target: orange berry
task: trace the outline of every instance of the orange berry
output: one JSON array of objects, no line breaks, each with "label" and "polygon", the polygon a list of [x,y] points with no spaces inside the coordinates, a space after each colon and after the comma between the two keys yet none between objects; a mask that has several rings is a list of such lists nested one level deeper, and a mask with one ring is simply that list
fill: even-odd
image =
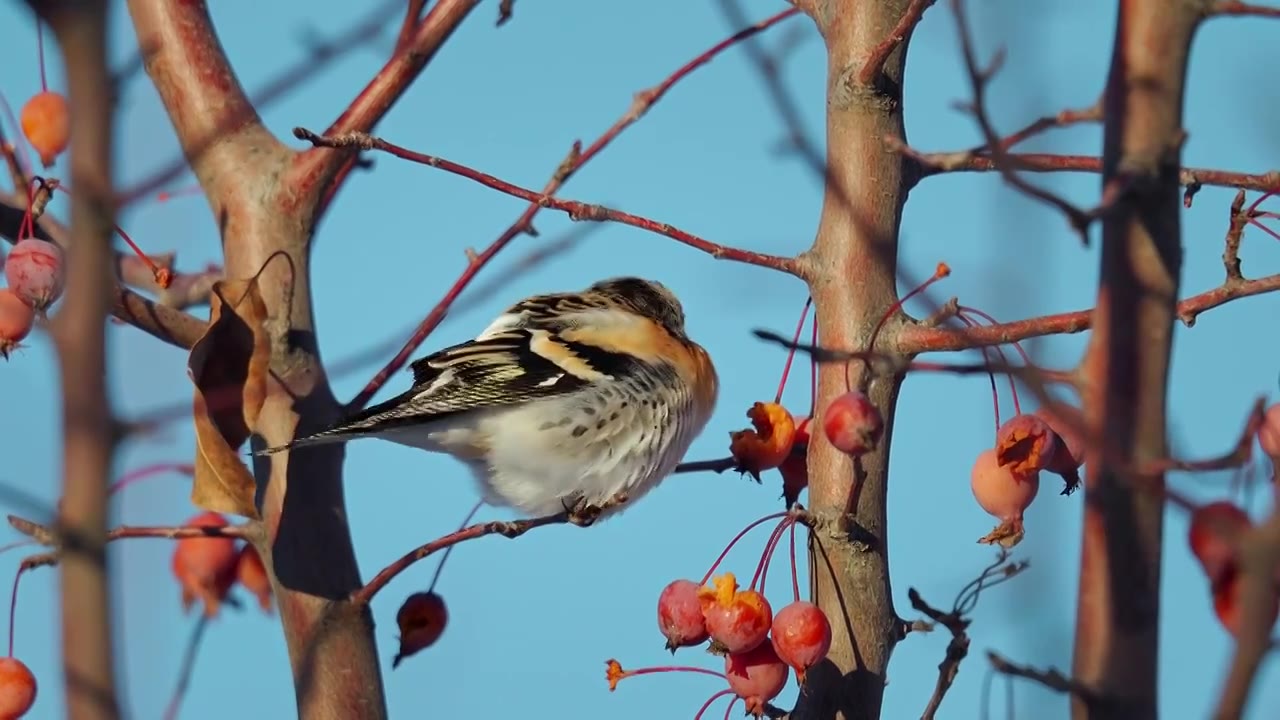
[{"label": "orange berry", "polygon": [[24,134],[38,154],[43,165],[47,168],[53,165],[58,155],[65,151],[69,142],[70,128],[69,107],[65,98],[59,93],[52,91],[44,91],[31,97],[21,110],[20,123]]},{"label": "orange berry", "polygon": [[11,351],[19,346],[20,341],[27,337],[33,326],[35,315],[34,309],[24,301],[11,288],[0,288],[0,357],[8,358]]},{"label": "orange berry", "polygon": [[730,433],[730,453],[735,460],[740,471],[749,473],[759,481],[759,472],[777,467],[790,455],[795,439],[795,421],[792,415],[779,404],[756,402],[746,413],[754,428]]},{"label": "orange berry", "polygon": [[253,545],[246,543],[240,550],[236,568],[236,580],[256,597],[262,610],[268,613],[272,611],[272,591],[269,577],[261,558]]},{"label": "orange berry", "polygon": [[24,716],[34,704],[37,694],[37,683],[34,676],[24,663],[12,657],[2,657],[0,661],[0,720],[16,720]]},{"label": "orange berry", "polygon": [[[184,610],[188,610],[198,598],[204,603],[204,614],[211,618],[217,616],[221,603],[226,597],[236,579],[238,556],[235,540],[227,537],[197,537],[180,539],[176,542],[171,565],[172,570],[182,589],[182,602]],[[224,527],[229,524],[224,517],[215,512],[204,512],[188,520],[185,526],[212,527]]]},{"label": "orange berry", "polygon": [[739,591],[734,573],[727,573],[714,579],[711,586],[705,586],[699,589],[698,596],[702,604],[702,611],[710,637],[728,653],[741,653],[754,649],[766,640],[773,619],[771,606],[763,595],[753,590]]}]

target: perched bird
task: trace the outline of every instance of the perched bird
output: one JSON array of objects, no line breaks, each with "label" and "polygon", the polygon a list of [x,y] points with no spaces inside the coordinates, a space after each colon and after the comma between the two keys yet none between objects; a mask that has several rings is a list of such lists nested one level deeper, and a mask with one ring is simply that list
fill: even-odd
[{"label": "perched bird", "polygon": [[313,444],[374,437],[455,457],[469,466],[486,502],[538,517],[568,511],[590,522],[642,497],[673,471],[711,416],[718,394],[718,377],[708,353],[686,335],[683,307],[671,291],[659,283],[631,276],[599,281],[584,291],[532,296],[510,307],[473,339],[412,362],[413,386],[402,394],[345,419],[330,428],[259,453],[266,454]]}]

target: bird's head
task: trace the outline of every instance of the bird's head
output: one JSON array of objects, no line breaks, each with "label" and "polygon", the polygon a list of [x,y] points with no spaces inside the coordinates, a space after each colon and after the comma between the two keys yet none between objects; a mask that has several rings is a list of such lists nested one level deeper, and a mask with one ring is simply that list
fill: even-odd
[{"label": "bird's head", "polygon": [[619,304],[642,316],[650,318],[657,322],[678,338],[685,339],[685,316],[682,305],[673,292],[661,283],[641,278],[628,276],[612,278],[600,281],[592,285],[589,290],[607,296]]}]

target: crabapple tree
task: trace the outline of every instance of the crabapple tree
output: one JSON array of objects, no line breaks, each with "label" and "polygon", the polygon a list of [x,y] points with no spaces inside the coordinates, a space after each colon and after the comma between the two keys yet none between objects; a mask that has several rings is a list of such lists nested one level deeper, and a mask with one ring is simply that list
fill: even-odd
[{"label": "crabapple tree", "polygon": [[[424,150],[428,137],[385,137],[375,132],[395,106],[489,8],[500,34],[530,16],[563,13],[551,3],[397,0],[378,6],[339,38],[312,42],[306,60],[261,94],[246,93],[205,2],[28,0],[31,25],[0,30],[37,36],[38,56],[5,68],[40,76],[40,91],[12,100],[0,140],[10,184],[0,199],[0,233],[8,240],[0,299],[0,358],[22,364],[24,347],[49,340],[58,355],[63,417],[60,500],[44,514],[15,511],[8,524],[40,551],[21,559],[14,585],[36,568],[58,568],[63,678],[36,677],[15,648],[11,607],[8,657],[0,658],[0,719],[34,714],[60,680],[69,718],[125,716],[115,648],[131,639],[115,630],[107,545],[149,538],[170,542],[175,603],[200,613],[166,717],[177,717],[200,636],[228,608],[279,614],[301,719],[385,718],[388,704],[374,624],[394,622],[400,638],[391,669],[432,652],[461,613],[435,585],[452,549],[485,536],[515,537],[568,522],[569,515],[472,522],[478,504],[458,529],[410,548],[363,577],[346,513],[341,446],[247,459],[244,449],[274,446],[368,405],[518,238],[536,237],[535,216],[628,227],[808,288],[794,333],[781,334],[726,309],[720,325],[787,358],[775,394],[717,408],[719,457],[685,459],[672,484],[698,476],[732,493],[758,482],[780,489],[780,509],[744,520],[714,562],[651,588],[643,623],[682,664],[632,663],[641,649],[623,647],[600,659],[609,691],[680,672],[713,679],[699,718],[719,700],[760,718],[881,718],[894,648],[934,629],[948,636],[930,695],[908,699],[926,719],[938,714],[968,655],[978,596],[1029,572],[1027,514],[1032,505],[1077,503],[1083,516],[1078,536],[1055,541],[1077,548],[1074,640],[1069,671],[1032,667],[987,651],[988,669],[1066,695],[1075,719],[1158,717],[1162,569],[1168,555],[1195,557],[1204,594],[1234,649],[1212,700],[1215,719],[1243,718],[1280,612],[1280,510],[1253,513],[1243,492],[1204,503],[1165,478],[1233,471],[1244,488],[1280,490],[1280,409],[1260,392],[1216,424],[1242,428],[1217,455],[1189,460],[1171,446],[1169,404],[1175,329],[1220,306],[1280,290],[1280,274],[1245,275],[1241,253],[1278,233],[1280,173],[1184,166],[1182,149],[1197,132],[1184,113],[1193,39],[1204,24],[1280,19],[1280,7],[1223,0],[1119,0],[1098,102],[1039,118],[1010,133],[997,131],[991,95],[1004,55],[980,56],[975,0],[801,0],[718,4],[733,29],[663,70],[598,137],[576,141],[540,188]],[[720,56],[735,56],[757,75],[787,136],[785,158],[801,162],[821,192],[812,238],[774,255],[719,241],[657,217],[562,196],[562,188],[649,112]],[[335,398],[317,340],[315,254],[335,250],[393,256],[400,238],[361,237],[334,248],[317,245],[322,222],[356,173],[377,175],[388,163],[426,175],[446,174],[520,201],[523,211],[480,250],[466,248],[463,270],[419,323],[381,356],[382,368],[345,404]],[[901,257],[909,193],[966,173],[993,176],[1069,229],[1048,237],[996,238],[992,243],[1057,241],[1099,256],[1092,308],[1002,321],[958,298],[930,299],[958,271],[938,257],[923,282]],[[949,606],[932,604],[909,574],[895,605],[888,522],[932,501],[927,482],[891,472],[897,408],[907,377],[989,378],[995,416],[989,437],[958,460],[951,483],[968,474],[973,502],[995,525],[986,533],[936,528],[987,547]],[[961,120],[981,138],[975,147],[927,152],[906,139],[912,39],[925,24],[950,25],[960,72]],[[118,187],[117,118],[128,74],[109,74],[108,26],[122,20],[132,28],[139,70],[165,109],[183,158],[128,187]],[[107,337],[140,331],[185,353],[190,396],[176,413],[129,419],[109,401]],[[223,262],[191,270],[122,227],[121,210],[197,193],[213,211]],[[337,57],[362,45],[383,53],[381,68],[346,99],[335,118],[298,118],[287,140],[269,130],[259,111]],[[172,476],[189,476],[195,515],[170,525],[114,525],[107,504],[116,493],[141,493]],[[1218,201],[1209,187],[1236,192],[1225,214],[1221,284],[1183,291],[1184,262],[1205,263],[1204,238],[1185,238],[1182,215]],[[116,471],[118,445],[149,442],[159,426],[189,428],[195,456]],[[792,92],[787,53],[809,38],[826,53],[825,99]],[[428,556],[440,559],[429,587],[405,594],[394,617],[376,617],[370,602]],[[1098,151],[1078,155],[1023,151],[1042,135],[1100,125]],[[1064,368],[1033,357],[1032,339],[1087,332],[1081,358]],[[1090,197],[1062,195],[1039,177],[1053,172],[1098,177]],[[806,409],[785,394],[797,358],[810,374]],[[543,242],[514,272],[549,262],[572,243]],[[757,561],[742,567],[730,552],[765,527]],[[583,641],[582,632],[558,632],[530,617],[523,626],[563,645]],[[1189,516],[1186,538],[1167,537],[1166,513]],[[803,116],[824,112],[825,137],[812,139]],[[61,59],[62,78],[45,73],[46,46]],[[563,713],[567,708],[528,708],[512,696],[512,712]],[[765,586],[772,567],[790,577],[782,590]],[[733,358],[718,356],[721,376],[738,381]],[[972,408],[949,408],[959,426],[976,417]],[[933,668],[893,666],[896,673],[934,676]],[[196,189],[177,189],[188,172]]]}]

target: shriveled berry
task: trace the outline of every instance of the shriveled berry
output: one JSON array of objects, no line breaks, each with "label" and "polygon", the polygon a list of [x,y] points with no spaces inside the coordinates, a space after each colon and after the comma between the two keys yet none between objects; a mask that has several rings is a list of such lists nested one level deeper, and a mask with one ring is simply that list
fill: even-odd
[{"label": "shriveled berry", "polygon": [[32,307],[24,302],[11,288],[0,288],[0,357],[8,359],[9,355],[30,332],[34,324],[35,312]]},{"label": "shriveled berry", "polygon": [[775,403],[756,402],[746,413],[754,428],[730,432],[730,452],[739,470],[751,474],[758,482],[761,471],[778,467],[790,454],[795,438],[795,426],[793,417],[785,408]]},{"label": "shriveled berry", "polygon": [[983,510],[1000,520],[1002,524],[978,542],[997,543],[1009,548],[1020,542],[1024,533],[1023,522],[1023,513],[1035,498],[1039,488],[1039,473],[1034,474],[1024,479],[1017,479],[1010,470],[999,465],[996,456],[996,449],[985,449],[978,455],[971,472],[971,491]]},{"label": "shriveled berry", "polygon": [[1265,410],[1261,426],[1257,429],[1257,438],[1262,451],[1273,459],[1280,458],[1280,403],[1275,403]]},{"label": "shriveled berry", "polygon": [[[197,599],[203,602],[205,617],[216,617],[221,605],[235,581],[238,561],[238,555],[234,539],[226,537],[195,537],[176,540],[172,561],[172,570],[182,589],[182,602],[184,610],[189,610]],[[223,516],[215,512],[204,512],[188,520],[185,526],[208,527],[214,528],[227,526],[228,522]]]},{"label": "shriveled berry", "polygon": [[667,639],[666,648],[674,654],[678,648],[696,646],[707,640],[709,636],[698,595],[699,585],[693,581],[681,579],[669,583],[661,592],[658,602],[658,623],[660,631]]},{"label": "shriveled berry", "polygon": [[803,683],[806,670],[826,658],[832,642],[832,630],[826,614],[817,606],[807,601],[796,601],[782,608],[774,617],[770,633],[773,647],[778,657],[795,671],[798,682]]},{"label": "shriveled berry", "polygon": [[28,304],[38,311],[45,309],[62,295],[65,283],[64,252],[57,244],[34,238],[26,238],[17,243],[10,253],[4,267],[6,279],[10,288]]},{"label": "shriveled berry", "polygon": [[771,642],[763,642],[751,650],[725,655],[725,673],[731,690],[744,701],[746,712],[758,718],[765,714],[767,704],[779,695],[786,684],[789,672],[788,665],[779,658]]},{"label": "shriveled berry", "polygon": [[800,494],[808,485],[807,455],[803,450],[793,450],[792,454],[778,468],[783,480],[783,497],[787,508],[791,508],[798,501]]},{"label": "shriveled berry", "polygon": [[443,598],[433,591],[415,593],[406,598],[398,612],[396,619],[400,632],[399,649],[392,662],[392,669],[396,668],[402,660],[430,647],[442,636],[448,621],[448,612]]},{"label": "shriveled berry", "polygon": [[1023,479],[1048,468],[1058,451],[1058,434],[1041,418],[1031,414],[1018,414],[1002,424],[997,432],[996,451],[998,465],[1007,468],[1016,479]]},{"label": "shriveled berry", "polygon": [[21,107],[20,122],[24,134],[38,154],[43,165],[47,168],[53,165],[58,155],[65,151],[69,143],[70,129],[69,106],[64,96],[54,91],[44,91],[33,96]]},{"label": "shriveled berry", "polygon": [[272,612],[272,591],[269,577],[259,554],[252,544],[245,543],[239,553],[236,569],[236,580],[256,597],[262,610],[268,613]]},{"label": "shriveled berry", "polygon": [[1235,555],[1227,536],[1230,531],[1245,529],[1251,525],[1251,520],[1246,512],[1234,504],[1226,501],[1217,501],[1197,507],[1191,514],[1188,535],[1189,547],[1200,563],[1212,586],[1219,586],[1236,567]]},{"label": "shriveled berry", "polygon": [[839,396],[828,405],[823,414],[823,426],[825,435],[834,447],[841,451],[854,456],[860,455],[875,449],[883,431],[883,421],[879,411],[863,393],[856,391],[849,391]]},{"label": "shriveled berry", "polygon": [[808,416],[793,416],[793,422],[795,429],[793,444],[793,451],[797,448],[807,448],[810,441],[810,429],[812,422],[812,417]]},{"label": "shriveled berry", "polygon": [[1066,484],[1061,494],[1068,495],[1078,488],[1080,481],[1079,469],[1084,462],[1085,444],[1083,435],[1069,419],[1082,420],[1079,409],[1070,405],[1059,403],[1052,408],[1045,406],[1040,407],[1032,414],[1046,422],[1055,434],[1057,439],[1055,451],[1044,469],[1061,476]]},{"label": "shriveled berry", "polygon": [[15,720],[24,716],[34,704],[37,694],[37,683],[34,675],[24,663],[12,657],[0,657],[0,720]]},{"label": "shriveled berry", "polygon": [[712,586],[705,586],[699,589],[698,593],[709,636],[724,653],[736,653],[751,650],[766,640],[772,620],[772,609],[763,595],[753,590],[739,591],[733,573],[726,573],[713,580]]}]

